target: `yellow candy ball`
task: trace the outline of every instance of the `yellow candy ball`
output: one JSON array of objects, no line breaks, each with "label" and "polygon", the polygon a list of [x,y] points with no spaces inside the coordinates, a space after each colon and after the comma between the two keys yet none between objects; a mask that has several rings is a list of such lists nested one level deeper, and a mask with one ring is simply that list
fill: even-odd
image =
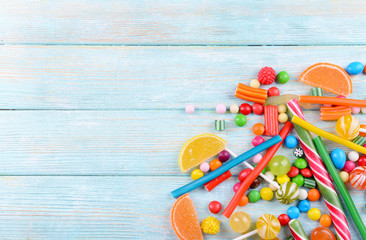
[{"label": "yellow candy ball", "polygon": [[279,184],[283,184],[283,183],[291,181],[290,180],[290,179],[287,175],[286,173],[286,175],[278,176],[277,177],[277,181]]},{"label": "yellow candy ball", "polygon": [[321,218],[321,213],[319,209],[315,208],[311,208],[308,212],[308,216],[311,220],[315,221],[319,220],[320,216]]},{"label": "yellow candy ball", "polygon": [[349,180],[349,174],[347,172],[343,171],[339,173],[339,175],[344,183],[348,182]]},{"label": "yellow candy ball", "polygon": [[213,217],[207,217],[207,218],[203,220],[201,224],[201,228],[204,233],[213,235],[218,233],[220,230],[220,221],[217,219]]},{"label": "yellow candy ball", "polygon": [[204,174],[200,169],[196,169],[194,170],[193,170],[191,174],[191,178],[194,180],[196,180],[204,176]]},{"label": "yellow candy ball", "polygon": [[260,86],[260,82],[256,79],[252,79],[250,83],[250,87],[255,88],[259,88]]},{"label": "yellow candy ball", "polygon": [[287,110],[287,106],[285,104],[282,104],[278,105],[278,112],[281,113],[285,113]]},{"label": "yellow candy ball", "polygon": [[274,195],[272,190],[270,188],[266,187],[262,188],[260,191],[260,195],[262,199],[268,201],[272,200],[273,196]]},{"label": "yellow candy ball", "polygon": [[284,123],[288,121],[288,115],[285,113],[280,113],[278,116],[278,120],[280,123]]}]

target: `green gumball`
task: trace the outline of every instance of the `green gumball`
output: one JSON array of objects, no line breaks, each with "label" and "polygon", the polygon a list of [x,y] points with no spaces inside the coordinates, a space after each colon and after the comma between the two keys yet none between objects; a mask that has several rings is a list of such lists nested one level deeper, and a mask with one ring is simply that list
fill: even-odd
[{"label": "green gumball", "polygon": [[260,199],[260,193],[258,191],[254,190],[253,190],[249,192],[248,197],[249,202],[254,203],[259,201]]},{"label": "green gumball", "polygon": [[286,174],[290,171],[291,167],[291,164],[288,158],[282,155],[277,155],[270,160],[269,165],[269,169],[273,174],[277,176],[281,176]]},{"label": "green gumball", "polygon": [[242,127],[246,125],[247,121],[247,119],[245,115],[241,114],[237,114],[235,118],[235,124],[240,127]]},{"label": "green gumball", "polygon": [[295,183],[300,187],[303,186],[305,182],[305,178],[300,174],[299,174],[290,180]]},{"label": "green gumball", "polygon": [[278,73],[276,77],[277,82],[281,84],[284,84],[288,82],[289,80],[289,75],[286,71],[282,71]]},{"label": "green gumball", "polygon": [[295,163],[294,163],[297,168],[302,169],[306,168],[307,166],[307,162],[306,160],[302,158],[297,158],[299,159],[295,160]]}]

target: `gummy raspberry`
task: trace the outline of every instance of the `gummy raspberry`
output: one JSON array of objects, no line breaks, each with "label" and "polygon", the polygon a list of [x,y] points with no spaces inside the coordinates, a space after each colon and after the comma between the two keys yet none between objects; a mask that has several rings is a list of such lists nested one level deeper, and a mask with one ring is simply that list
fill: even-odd
[{"label": "gummy raspberry", "polygon": [[258,81],[262,84],[267,85],[272,84],[276,77],[276,74],[274,69],[266,66],[261,69],[258,74]]}]

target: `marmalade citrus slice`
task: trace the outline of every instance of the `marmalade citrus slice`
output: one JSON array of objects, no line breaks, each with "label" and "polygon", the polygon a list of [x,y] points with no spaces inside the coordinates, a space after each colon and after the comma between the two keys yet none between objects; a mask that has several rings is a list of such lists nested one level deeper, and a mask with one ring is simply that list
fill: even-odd
[{"label": "marmalade citrus slice", "polygon": [[198,219],[196,213],[193,202],[187,193],[178,198],[172,208],[171,213],[171,222],[174,230],[176,234],[180,240],[203,240],[203,237]]},{"label": "marmalade citrus slice", "polygon": [[340,67],[336,65],[328,63],[318,63],[313,65],[308,68],[300,75],[299,80],[300,81],[315,87],[319,87],[329,92],[334,93],[340,95],[347,96],[352,93],[352,82],[347,72]]},{"label": "marmalade citrus slice", "polygon": [[221,152],[225,148],[226,142],[225,140],[215,135],[211,134],[201,134],[203,135],[198,135],[192,138],[185,143],[181,150],[179,158],[179,165],[182,172],[187,172],[187,171],[203,162],[207,159]]}]

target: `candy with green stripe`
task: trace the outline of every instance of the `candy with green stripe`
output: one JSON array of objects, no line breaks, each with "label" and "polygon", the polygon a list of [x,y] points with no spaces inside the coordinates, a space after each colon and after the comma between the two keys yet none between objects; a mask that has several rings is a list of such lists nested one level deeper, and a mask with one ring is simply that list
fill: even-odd
[{"label": "candy with green stripe", "polygon": [[292,182],[286,182],[283,184],[281,184],[279,189],[277,190],[276,195],[277,200],[281,203],[285,204],[289,204],[293,202],[298,199],[299,193],[299,188],[296,183]]}]

